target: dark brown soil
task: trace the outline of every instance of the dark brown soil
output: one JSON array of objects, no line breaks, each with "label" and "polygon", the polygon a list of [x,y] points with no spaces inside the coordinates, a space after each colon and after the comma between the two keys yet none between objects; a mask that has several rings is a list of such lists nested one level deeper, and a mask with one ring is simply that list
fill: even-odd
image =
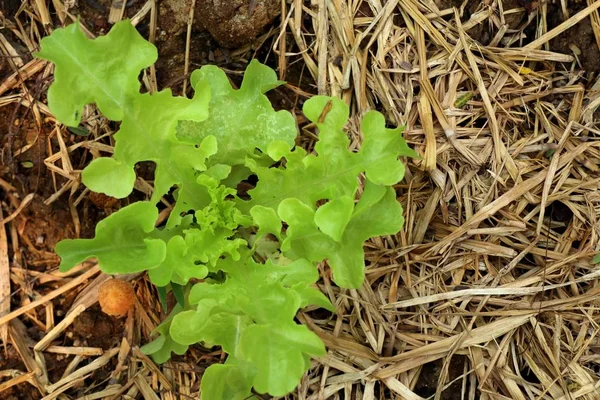
[{"label": "dark brown soil", "polygon": [[[426,398],[434,396],[439,385],[438,379],[443,372],[444,364],[444,360],[439,360],[424,365],[420,375],[420,378],[414,390],[415,393]],[[464,374],[465,362],[467,361],[466,357],[455,355],[449,362],[447,374],[447,382],[457,381],[453,383],[441,393],[440,400],[459,400],[464,399],[461,392],[463,380],[457,378]],[[479,399],[479,393],[477,393],[475,398]]]},{"label": "dark brown soil", "polygon": [[222,46],[229,48],[237,48],[252,41],[256,36],[280,14],[281,6],[280,0],[205,0],[198,2],[197,12],[204,17],[198,20],[204,28],[208,30],[218,43]]},{"label": "dark brown soil", "polygon": [[[3,399],[10,400],[37,400],[41,397],[36,389],[32,387],[29,383],[21,383],[23,384],[16,385],[1,393]],[[26,368],[15,348],[11,345],[8,345],[5,353],[4,349],[0,353],[0,369],[13,369],[21,371],[26,371]]]},{"label": "dark brown soil", "polygon": [[67,334],[67,336],[74,341],[78,341],[82,346],[99,347],[106,350],[116,347],[120,342],[123,336],[123,320],[111,317],[103,313],[97,305],[91,309],[87,310],[76,319]]},{"label": "dark brown soil", "polygon": [[[553,51],[577,56],[580,66],[591,80],[600,70],[600,51],[597,44],[589,17],[588,17],[562,34],[550,41],[550,49]],[[566,20],[559,5],[548,5],[548,18],[549,29],[553,28]],[[571,16],[580,11],[588,5],[585,1],[569,1],[570,7],[569,12]]]}]

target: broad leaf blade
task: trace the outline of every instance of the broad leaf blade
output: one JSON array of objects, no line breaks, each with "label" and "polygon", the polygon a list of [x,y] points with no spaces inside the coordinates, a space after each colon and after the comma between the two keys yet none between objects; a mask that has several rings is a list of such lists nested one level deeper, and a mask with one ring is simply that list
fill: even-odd
[{"label": "broad leaf blade", "polygon": [[96,235],[94,239],[86,239],[64,240],[57,244],[56,251],[62,260],[60,267],[61,271],[68,271],[76,265],[92,257],[97,257],[102,271],[109,274],[120,273],[131,273],[148,270],[159,266],[164,260],[166,253],[166,243],[159,239],[152,239],[149,234],[154,228],[154,224],[158,216],[158,211],[152,203],[146,202],[138,202],[122,209],[98,223],[96,227]]},{"label": "broad leaf blade", "polygon": [[256,390],[260,393],[268,393],[274,396],[283,396],[294,389],[303,375],[306,371],[305,355],[316,356],[322,356],[326,353],[324,345],[318,337],[304,326],[290,322],[286,324],[268,325],[254,325],[249,327],[242,338],[242,351],[249,361],[257,365],[257,374],[253,382]]},{"label": "broad leaf blade", "polygon": [[212,89],[209,118],[201,122],[181,122],[178,127],[178,138],[189,143],[197,143],[209,136],[214,136],[217,140],[219,151],[211,160],[211,164],[218,163],[232,165],[243,165],[247,156],[255,154],[255,149],[259,149],[265,154],[270,143],[277,140],[287,143],[289,149],[293,146],[297,131],[294,117],[287,111],[275,112],[264,93],[281,84],[273,70],[253,59],[246,70],[240,90],[234,90],[224,72],[215,66],[205,66],[192,73],[191,81],[194,86],[207,81]]},{"label": "broad leaf blade", "polygon": [[185,240],[182,236],[174,236],[167,244],[166,255],[164,261],[156,268],[149,271],[149,278],[154,284],[160,287],[166,286],[172,282],[178,286],[187,284],[190,279],[195,278],[204,278],[208,272],[207,267],[203,265],[198,265],[194,262],[196,261],[191,251],[189,251]]},{"label": "broad leaf blade", "polygon": [[[180,97],[173,97],[169,89],[153,94],[141,94],[133,98],[126,107],[121,126],[115,137],[116,142],[113,162],[101,158],[94,161],[84,170],[82,175],[84,184],[94,191],[120,198],[130,195],[135,180],[134,167],[137,162],[152,161],[156,163],[155,189],[153,198],[156,202],[175,185],[179,187],[180,197],[185,196],[180,192],[185,192],[186,199],[197,197],[201,199],[205,198],[204,190],[196,184],[196,171],[206,170],[205,160],[217,151],[215,139],[210,137],[193,144],[180,143],[175,136],[175,127],[179,120],[202,120],[207,117],[210,94],[207,87],[198,87],[195,96],[191,99]],[[204,205],[195,201],[190,207],[200,207]],[[119,175],[125,175],[128,179],[118,178]],[[118,181],[119,186],[112,186]]]},{"label": "broad leaf blade", "polygon": [[[308,118],[319,127],[319,140],[315,147],[316,154],[306,155],[305,151],[297,148],[291,151],[279,142],[272,142],[267,153],[276,161],[285,158],[285,168],[274,168],[260,165],[252,159],[246,160],[246,166],[258,176],[258,182],[255,189],[249,191],[251,201],[239,201],[240,208],[245,211],[255,206],[262,206],[276,210],[285,199],[295,198],[314,209],[319,200],[337,201],[341,198],[354,199],[359,187],[358,178],[363,172],[375,183],[383,185],[392,185],[401,180],[404,174],[404,167],[399,157],[416,155],[406,144],[401,129],[386,129],[384,117],[374,111],[366,115],[361,128],[365,139],[359,152],[354,152],[349,149],[350,142],[346,133],[343,129],[349,114],[348,106],[340,99],[320,96],[314,96],[306,102],[303,109]],[[333,229],[329,233],[339,238],[339,230]]]},{"label": "broad leaf blade", "polygon": [[78,23],[54,30],[52,34],[41,41],[41,50],[34,55],[40,58],[52,61],[55,65],[55,80],[48,93],[48,102],[50,108],[59,121],[69,126],[78,126],[85,104],[96,103],[103,114],[108,118],[115,121],[122,120],[125,109],[130,97],[139,93],[140,84],[138,78],[140,71],[154,63],[157,58],[157,50],[152,44],[143,39],[129,21],[125,20],[117,23],[107,35],[93,40],[88,39],[82,31]]},{"label": "broad leaf blade", "polygon": [[[285,255],[292,258],[305,258],[311,261],[316,262],[328,259],[333,272],[334,280],[338,285],[348,288],[359,288],[364,279],[364,255],[363,246],[365,241],[373,237],[397,233],[401,228],[404,221],[402,208],[396,198],[394,189],[390,187],[380,186],[367,181],[362,197],[354,207],[350,220],[347,223],[345,213],[341,218],[339,213],[328,212],[318,215],[310,207],[296,199],[288,199],[281,202],[278,212],[282,219],[289,225],[286,238],[281,247]],[[322,227],[326,227],[325,231],[332,230],[328,227],[339,225],[343,228],[334,233],[341,239],[337,241],[330,236],[322,232],[316,224],[317,219]]]},{"label": "broad leaf blade", "polygon": [[178,305],[176,305],[170,314],[155,330],[161,335],[157,339],[141,347],[140,350],[145,354],[151,356],[156,363],[163,363],[169,360],[172,352],[178,355],[182,355],[187,352],[188,346],[179,343],[173,340],[169,333],[169,329],[173,319],[176,315],[182,311],[182,308]]},{"label": "broad leaf blade", "polygon": [[257,398],[251,394],[253,376],[254,376],[252,368],[244,363],[240,364],[215,364],[210,366],[204,373],[202,377],[201,390],[201,400],[252,400]]}]

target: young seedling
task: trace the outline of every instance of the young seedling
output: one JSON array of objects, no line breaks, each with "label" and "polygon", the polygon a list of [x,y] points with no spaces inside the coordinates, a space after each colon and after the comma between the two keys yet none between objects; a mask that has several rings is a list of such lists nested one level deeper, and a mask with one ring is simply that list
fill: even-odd
[{"label": "young seedling", "polygon": [[[158,362],[166,361],[172,353],[183,354],[189,345],[220,346],[228,355],[226,363],[209,367],[204,374],[200,391],[204,400],[252,399],[254,392],[282,396],[293,390],[310,366],[311,357],[324,356],[326,349],[317,335],[295,321],[297,311],[311,304],[334,311],[334,307],[315,285],[319,278],[316,264],[327,259],[336,284],[348,288],[359,288],[364,279],[364,242],[376,236],[397,234],[403,224],[403,213],[393,186],[403,179],[405,170],[400,156],[416,156],[402,137],[402,129],[387,129],[383,115],[373,111],[366,113],[361,124],[363,143],[359,151],[351,151],[345,127],[349,114],[348,106],[338,98],[315,96],[304,103],[303,112],[318,130],[319,138],[313,154],[295,146],[297,130],[295,118],[287,111],[274,111],[264,93],[282,84],[272,69],[254,60],[248,65],[240,89],[233,89],[225,73],[215,66],[205,66],[191,74],[191,85],[196,93],[191,99],[173,96],[168,88],[157,93],[140,93],[139,72],[157,60],[155,46],[145,41],[127,20],[116,24],[107,36],[89,41],[76,24],[57,30],[43,40],[37,56],[55,63],[55,80],[48,93],[49,107],[60,122],[73,128],[79,125],[84,105],[94,103],[107,119],[120,122],[112,158],[95,158],[82,173],[82,181],[91,191],[125,199],[134,189],[136,162],[151,161],[157,165],[152,198],[128,205],[98,223],[94,239],[63,240],[56,247],[63,272],[94,256],[105,274],[126,274],[145,271],[163,295],[171,289],[180,302],[156,331],[161,335],[143,348]],[[156,227],[160,198],[173,193],[174,207],[165,225]],[[237,186],[253,174],[259,181],[245,196],[238,196]]]}]

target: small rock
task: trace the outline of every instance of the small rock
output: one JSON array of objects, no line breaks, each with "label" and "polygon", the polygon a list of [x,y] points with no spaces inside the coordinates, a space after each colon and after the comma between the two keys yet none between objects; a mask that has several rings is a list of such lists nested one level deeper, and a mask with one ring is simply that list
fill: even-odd
[{"label": "small rock", "polygon": [[195,20],[207,30],[221,46],[228,48],[234,48],[242,46],[254,40],[262,31],[268,25],[280,14],[281,8],[280,0],[199,0],[195,12]]}]

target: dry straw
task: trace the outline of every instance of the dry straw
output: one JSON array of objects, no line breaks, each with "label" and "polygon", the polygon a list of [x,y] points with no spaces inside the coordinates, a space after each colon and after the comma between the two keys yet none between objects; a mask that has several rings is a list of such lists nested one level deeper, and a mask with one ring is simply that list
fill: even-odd
[{"label": "dry straw", "polygon": [[[258,38],[256,43],[268,45],[295,104],[313,93],[338,95],[351,106],[353,116],[348,126],[353,148],[360,147],[359,117],[372,108],[382,111],[391,124],[406,125],[405,137],[423,158],[409,161],[405,180],[397,186],[399,200],[405,205],[406,225],[399,235],[372,240],[366,245],[367,281],[359,290],[342,290],[332,285],[326,264],[321,266],[323,291],[338,307],[335,315],[306,311],[297,317],[321,337],[330,352],[315,362],[293,396],[299,399],[422,399],[434,393],[436,399],[600,399],[598,306],[600,266],[591,264],[592,256],[600,250],[600,131],[595,114],[600,102],[600,79],[581,72],[577,55],[554,52],[549,42],[579,23],[591,23],[595,45],[600,44],[600,2],[589,0],[570,13],[570,1],[540,2],[530,15],[513,0],[488,0],[460,6],[462,2],[414,0],[290,0],[281,4],[280,28]],[[177,399],[197,396],[203,365],[222,361],[221,352],[192,349],[184,359],[157,366],[139,351],[139,346],[154,337],[152,332],[161,319],[155,293],[143,279],[137,281],[136,309],[126,319],[121,344],[105,350],[80,343],[65,347],[62,340],[79,314],[87,312],[97,301],[98,286],[107,279],[94,265],[83,265],[66,275],[51,268],[43,272],[29,271],[19,263],[21,247],[32,248],[18,228],[31,197],[18,196],[12,183],[0,180],[6,194],[0,238],[0,280],[11,283],[13,293],[29,293],[21,307],[0,306],[1,339],[18,352],[24,368],[0,370],[0,393],[17,385],[30,385],[43,399]],[[41,37],[51,30],[50,15],[67,24],[75,19],[67,1],[32,1],[24,3],[13,21],[1,14],[0,50],[10,61],[10,72],[0,86],[0,105],[27,108],[35,127],[55,124],[38,91],[53,71],[46,62],[24,60],[8,37],[34,52]],[[60,125],[11,150],[13,157],[39,144],[48,151],[44,162],[55,183],[55,194],[43,200],[49,204],[67,197],[77,233],[88,192],[81,186],[79,158],[111,154],[111,129],[93,107],[87,107],[83,125],[92,133],[89,140],[75,139]],[[157,3],[149,0],[140,5],[132,19],[135,25],[147,20],[154,41],[157,23]],[[58,353],[70,360],[61,378],[51,383],[46,359]],[[59,322],[52,302],[68,295],[73,305]],[[151,92],[159,88],[154,67],[143,76],[144,87]],[[114,20],[124,17],[125,3],[114,1],[110,13]],[[556,27],[549,27],[549,11],[561,9],[564,18]],[[252,45],[230,52],[236,61],[247,61]],[[88,385],[97,371],[109,369],[111,379]],[[310,149],[315,133],[303,125],[302,143]],[[149,194],[152,185],[139,178],[135,188]],[[190,69],[190,27],[185,48],[186,70]],[[35,342],[23,322],[39,330],[41,339]],[[41,321],[33,311],[46,309],[46,319]],[[422,387],[424,379],[433,382],[427,394]],[[483,46],[481,30],[490,33]],[[56,259],[48,255],[47,265],[56,265]],[[454,2],[458,8],[437,8]],[[9,290],[0,285],[4,299]],[[296,111],[300,125],[306,120]],[[88,390],[81,396],[84,379]]]}]

